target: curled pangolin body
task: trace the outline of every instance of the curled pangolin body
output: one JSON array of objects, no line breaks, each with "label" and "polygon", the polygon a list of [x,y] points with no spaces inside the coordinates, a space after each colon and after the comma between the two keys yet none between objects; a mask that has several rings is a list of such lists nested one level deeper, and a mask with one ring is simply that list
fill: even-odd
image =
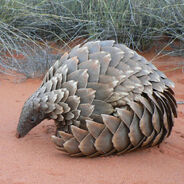
[{"label": "curled pangolin body", "polygon": [[153,146],[162,142],[165,137],[169,136],[173,125],[173,118],[177,116],[176,109],[176,102],[173,96],[174,92],[172,91],[173,83],[161,72],[156,67],[134,51],[121,44],[117,44],[113,41],[92,41],[82,45],[78,45],[72,49],[70,53],[65,53],[49,70],[45,76],[41,86],[36,92],[37,100],[34,104],[38,104],[48,115],[48,117],[55,120],[58,131],[57,136],[51,136],[58,149],[67,152],[72,156],[87,156],[91,157],[101,155],[108,155],[114,153],[119,154],[139,148]]}]

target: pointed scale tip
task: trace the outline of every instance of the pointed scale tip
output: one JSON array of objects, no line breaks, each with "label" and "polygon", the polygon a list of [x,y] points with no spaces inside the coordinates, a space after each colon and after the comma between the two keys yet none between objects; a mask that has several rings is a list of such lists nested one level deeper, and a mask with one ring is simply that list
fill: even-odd
[{"label": "pointed scale tip", "polygon": [[63,142],[62,138],[57,137],[54,135],[52,135],[51,138],[52,142],[56,143],[54,144],[60,147],[62,147],[64,143],[64,140]]}]

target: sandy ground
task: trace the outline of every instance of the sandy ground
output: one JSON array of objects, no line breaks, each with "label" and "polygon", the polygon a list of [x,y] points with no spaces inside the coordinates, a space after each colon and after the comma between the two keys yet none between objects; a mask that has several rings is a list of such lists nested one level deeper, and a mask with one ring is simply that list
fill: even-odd
[{"label": "sandy ground", "polygon": [[[89,159],[90,158],[71,158],[63,154],[56,150],[53,144],[50,140],[50,137],[53,132],[52,121],[45,121],[33,130],[23,139],[17,139],[15,136],[16,127],[23,103],[37,88],[40,84],[41,80],[37,79],[31,79],[21,82],[19,78],[14,78],[3,75],[0,75],[0,184],[69,184],[73,183],[80,184],[163,184],[184,184],[184,105],[179,105],[178,112],[179,116],[176,120],[174,128],[170,137],[165,140],[160,146],[133,152],[120,156],[113,156]],[[184,100],[184,74],[181,69],[173,70],[178,67],[184,62],[184,58],[174,57],[165,57],[153,62],[172,79],[176,84],[175,92],[177,100]],[[146,54],[146,57],[150,59],[154,56]]]}]

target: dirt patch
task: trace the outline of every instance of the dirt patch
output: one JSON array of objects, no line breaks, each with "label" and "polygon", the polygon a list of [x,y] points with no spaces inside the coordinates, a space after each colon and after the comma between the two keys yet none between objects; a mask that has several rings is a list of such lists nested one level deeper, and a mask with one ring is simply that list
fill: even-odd
[{"label": "dirt patch", "polygon": [[[0,74],[0,110],[1,114],[0,119],[0,147],[0,183],[5,184],[39,184],[43,183],[50,184],[67,184],[71,183],[84,184],[93,184],[97,183],[102,184],[161,184],[165,183],[170,184],[183,184],[184,178],[184,104],[178,105],[178,112],[179,116],[176,120],[174,128],[170,137],[165,140],[159,147],[155,147],[139,151],[132,152],[121,156],[113,156],[90,159],[86,158],[71,158],[57,151],[50,140],[50,136],[54,133],[53,121],[45,121],[31,131],[25,138],[21,139],[15,138],[16,128],[21,109],[26,99],[40,86],[41,79],[29,79],[20,83],[17,79]],[[184,101],[184,74],[180,68],[172,70],[181,65],[184,59],[177,57],[165,57],[153,62],[163,71],[166,71],[166,73],[176,84],[175,92],[178,101]],[[151,54],[145,54],[148,59],[152,58]]]}]

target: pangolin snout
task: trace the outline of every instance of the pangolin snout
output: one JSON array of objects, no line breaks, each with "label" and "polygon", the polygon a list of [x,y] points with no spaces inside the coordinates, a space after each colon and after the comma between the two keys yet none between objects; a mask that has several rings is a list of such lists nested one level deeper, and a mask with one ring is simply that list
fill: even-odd
[{"label": "pangolin snout", "polygon": [[21,138],[21,136],[19,132],[17,131],[15,136],[17,137],[15,138]]}]

